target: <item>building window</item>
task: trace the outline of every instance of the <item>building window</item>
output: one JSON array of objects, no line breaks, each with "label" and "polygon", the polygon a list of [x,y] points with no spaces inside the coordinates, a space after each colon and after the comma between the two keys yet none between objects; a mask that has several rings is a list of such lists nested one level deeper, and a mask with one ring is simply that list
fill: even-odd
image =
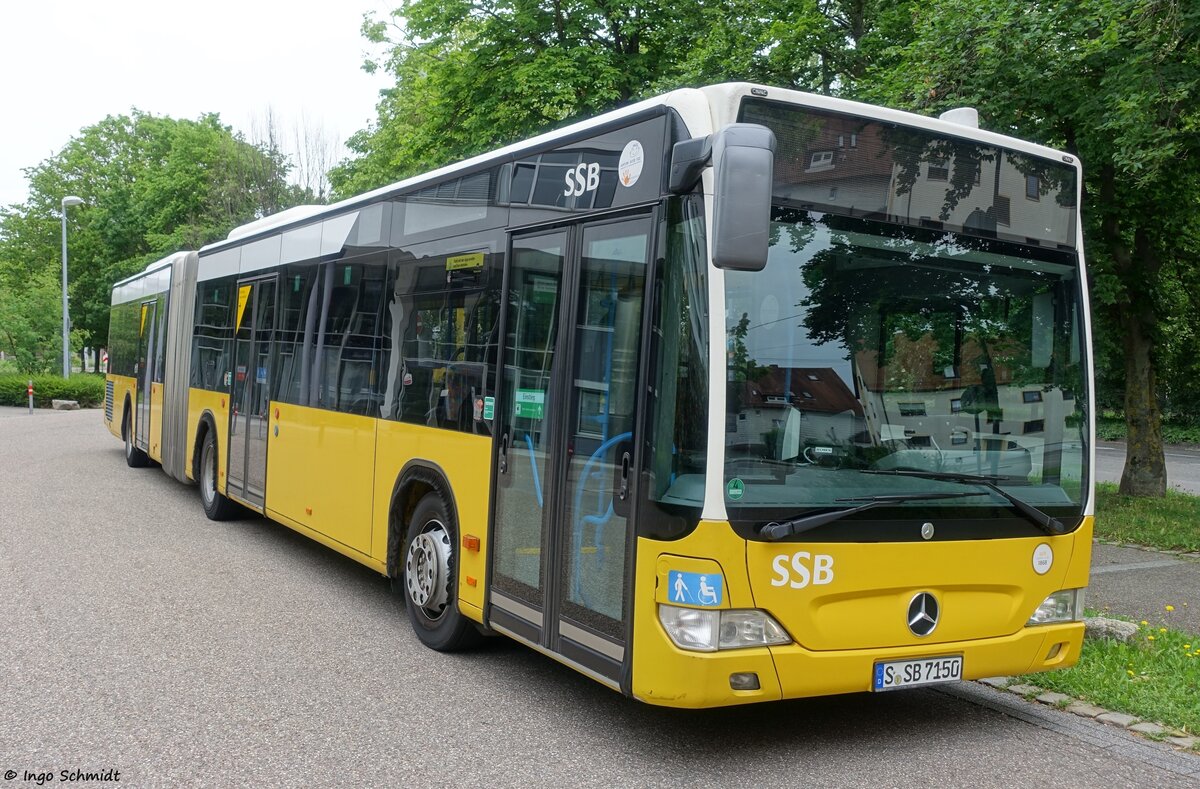
[{"label": "building window", "polygon": [[950,405],[952,413],[960,413],[962,410],[962,402],[960,398],[956,398],[951,400]]},{"label": "building window", "polygon": [[1042,392],[1034,390],[1036,391],[1023,391],[1023,403],[1037,403],[1043,401]]},{"label": "building window", "polygon": [[903,417],[926,416],[926,408],[924,403],[898,403],[900,415]]},{"label": "building window", "polygon": [[928,169],[928,180],[933,181],[948,181],[949,169],[947,160],[936,163],[930,163]]},{"label": "building window", "polygon": [[811,154],[810,160],[809,171],[828,169],[833,167],[833,151],[818,151]]},{"label": "building window", "polygon": [[1026,198],[1035,201],[1040,200],[1040,178],[1036,175],[1027,175],[1025,179],[1026,183],[1025,192],[1026,190]]},{"label": "building window", "polygon": [[1023,433],[1027,434],[1034,433],[1040,433],[1044,431],[1044,420],[1039,419],[1037,420],[1032,420],[1024,422]]}]

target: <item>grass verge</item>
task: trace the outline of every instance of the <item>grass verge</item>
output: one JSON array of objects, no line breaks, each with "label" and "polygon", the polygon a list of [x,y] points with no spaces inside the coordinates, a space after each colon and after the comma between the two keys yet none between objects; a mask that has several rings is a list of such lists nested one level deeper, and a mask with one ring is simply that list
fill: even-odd
[{"label": "grass verge", "polygon": [[1097,483],[1095,536],[1104,540],[1132,543],[1168,550],[1200,551],[1200,497],[1170,490],[1163,499],[1122,496],[1118,492],[1118,485],[1110,483]]},{"label": "grass verge", "polygon": [[[1176,415],[1162,420],[1163,441],[1168,444],[1200,444],[1200,421],[1194,416],[1188,417]],[[1123,414],[1112,411],[1102,411],[1096,418],[1097,439],[1109,441],[1124,441],[1127,436],[1127,428]]]},{"label": "grass verge", "polygon": [[1024,676],[1021,681],[1066,694],[1113,711],[1134,715],[1149,721],[1162,723],[1194,735],[1200,731],[1200,636],[1168,628],[1153,628],[1143,623],[1136,638],[1129,644],[1103,639],[1085,640],[1079,664],[1071,669]]}]

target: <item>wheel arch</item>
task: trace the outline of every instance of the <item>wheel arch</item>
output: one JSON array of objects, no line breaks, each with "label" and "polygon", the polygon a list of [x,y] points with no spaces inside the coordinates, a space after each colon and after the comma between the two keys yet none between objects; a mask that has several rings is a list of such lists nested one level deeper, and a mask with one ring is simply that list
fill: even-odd
[{"label": "wheel arch", "polygon": [[133,421],[134,415],[133,413],[131,395],[129,391],[126,391],[123,400],[121,419],[120,423],[123,430],[127,422],[130,433],[132,438],[135,428]]},{"label": "wheel arch", "polygon": [[215,433],[216,429],[215,418],[210,409],[204,409],[201,413],[197,423],[196,434],[193,444],[191,463],[191,471],[193,480],[199,480],[200,472],[199,466],[202,447],[207,434],[211,431]]},{"label": "wheel arch", "polygon": [[391,494],[388,513],[388,534],[386,563],[388,577],[398,578],[403,562],[402,554],[406,527],[419,501],[430,492],[437,492],[446,504],[449,517],[459,525],[456,502],[446,474],[438,464],[425,459],[414,459],[407,462],[399,472]]}]

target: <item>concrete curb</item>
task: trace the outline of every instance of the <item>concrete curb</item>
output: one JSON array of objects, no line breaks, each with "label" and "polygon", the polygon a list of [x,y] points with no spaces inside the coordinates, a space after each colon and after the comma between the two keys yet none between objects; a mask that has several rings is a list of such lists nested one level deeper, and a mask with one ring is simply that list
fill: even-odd
[{"label": "concrete curb", "polygon": [[1074,714],[1169,743],[1185,753],[1200,757],[1200,737],[1189,735],[1162,724],[1144,721],[1136,716],[1110,711],[1057,692],[1050,692],[1031,684],[1017,683],[1013,677],[990,677],[978,680],[981,684],[1000,690],[1005,690],[1028,700],[1061,709]]},{"label": "concrete curb", "polygon": [[1092,543],[1112,546],[1122,548],[1128,548],[1135,549],[1150,553],[1154,553],[1186,560],[1200,560],[1200,551],[1183,551],[1168,549],[1162,549],[1138,543],[1123,542],[1114,540],[1107,540],[1098,538],[1094,538]]}]

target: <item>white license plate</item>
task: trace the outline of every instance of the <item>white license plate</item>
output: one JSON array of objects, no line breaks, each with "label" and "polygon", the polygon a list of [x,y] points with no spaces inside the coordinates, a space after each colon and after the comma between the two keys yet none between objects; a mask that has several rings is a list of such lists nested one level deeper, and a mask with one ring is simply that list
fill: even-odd
[{"label": "white license plate", "polygon": [[879,662],[874,665],[873,688],[876,692],[953,681],[962,679],[963,656],[944,656],[909,660]]}]

